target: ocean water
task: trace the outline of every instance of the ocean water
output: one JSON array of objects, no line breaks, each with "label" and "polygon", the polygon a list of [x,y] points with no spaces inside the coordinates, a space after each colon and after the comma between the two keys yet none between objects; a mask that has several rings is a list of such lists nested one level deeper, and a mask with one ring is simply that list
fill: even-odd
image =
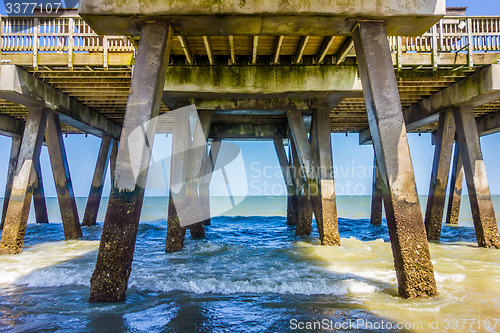
[{"label": "ocean water", "polygon": [[[165,254],[167,198],[146,198],[143,211],[126,302],[110,304],[88,304],[89,282],[95,263],[104,214],[102,208],[96,227],[83,227],[84,239],[65,242],[56,199],[49,198],[47,202],[51,223],[46,225],[35,224],[32,216],[27,229],[24,253],[12,256],[0,256],[0,331],[25,332],[47,331],[76,332],[301,332],[309,331],[381,332],[500,332],[500,258],[499,251],[477,248],[467,201],[464,196],[459,227],[443,226],[442,243],[431,243],[430,248],[440,295],[430,299],[406,300],[399,297],[386,224],[373,227],[369,222],[370,197],[338,197],[341,247],[320,247],[315,227],[311,237],[295,237],[293,227],[285,226],[286,197],[248,197],[231,210],[225,198],[212,198],[212,210],[223,214],[212,218],[212,225],[206,228],[206,240],[191,240],[187,232],[184,251]],[[82,216],[86,199],[78,199],[78,205]],[[494,197],[495,208],[500,213],[500,197]],[[420,202],[425,206],[425,196]]]}]

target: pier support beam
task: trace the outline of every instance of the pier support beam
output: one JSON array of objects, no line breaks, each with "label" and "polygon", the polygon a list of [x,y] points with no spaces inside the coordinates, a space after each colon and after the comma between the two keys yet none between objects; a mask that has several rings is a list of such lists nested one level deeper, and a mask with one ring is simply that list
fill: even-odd
[{"label": "pier support beam", "polygon": [[84,216],[82,223],[83,226],[92,226],[96,224],[97,216],[101,200],[104,183],[109,160],[114,141],[110,136],[103,136],[98,155],[94,174]]},{"label": "pier support beam", "polygon": [[481,247],[493,248],[497,249],[500,248],[500,238],[497,223],[491,198],[483,159],[480,144],[476,123],[474,117],[473,108],[468,106],[462,106],[453,110],[459,144],[467,183],[470,203],[478,244]]},{"label": "pier support beam", "polygon": [[64,143],[59,118],[59,116],[53,112],[49,112],[47,119],[46,138],[47,145],[57,193],[62,221],[64,229],[65,239],[77,239],[82,237],[82,233],[75,199],[69,169]]},{"label": "pier support beam", "polygon": [[191,132],[190,116],[197,111],[192,105],[182,109],[174,111],[173,119],[172,146],[172,153],[168,217],[166,248],[166,252],[173,252],[181,250],[183,246],[186,226],[189,226],[192,239],[205,238],[204,225],[207,215],[201,208],[201,199],[199,193],[199,187],[203,156],[206,150],[206,142],[213,113],[212,111],[203,111],[199,113],[192,139]]},{"label": "pier support beam", "polygon": [[[287,190],[287,225],[297,225],[297,194],[297,188],[294,179],[292,175],[291,164],[286,154],[282,139],[274,139],[274,144],[278,159],[285,183]],[[292,157],[290,153],[290,158]]]},{"label": "pier support beam", "polygon": [[34,185],[36,180],[34,163],[39,163],[39,156],[46,124],[47,114],[45,110],[41,109],[30,109],[28,114],[15,171],[14,176],[10,199],[5,217],[5,222],[0,243],[0,254],[14,254],[22,252],[23,243],[28,219]]},{"label": "pier support beam", "polygon": [[38,163],[34,163],[35,170],[37,179],[36,178],[35,184],[33,190],[33,199],[35,214],[36,223],[49,223],[45,196],[42,176],[41,169],[39,161]]},{"label": "pier support beam", "polygon": [[13,184],[16,168],[18,158],[21,146],[21,141],[22,137],[13,137],[12,139],[11,146],[9,162],[4,197],[2,214],[0,226],[0,230],[2,230],[4,225],[5,220],[8,206],[10,199]]},{"label": "pier support beam", "polygon": [[334,181],[332,147],[331,143],[329,110],[322,108],[317,110],[313,116],[313,130],[315,135],[311,136],[316,140],[311,144],[315,145],[315,167],[317,175],[317,191],[312,197],[312,204],[320,235],[321,245],[340,245],[340,238],[339,234],[335,190]]},{"label": "pier support beam", "polygon": [[404,297],[411,298],[437,295],[437,291],[423,219],[418,197],[399,94],[386,31],[384,21],[359,21],[353,32],[353,36],[367,110],[370,130],[374,145],[375,154],[384,186],[385,209],[398,283],[399,294]]},{"label": "pier support beam", "polygon": [[[117,159],[114,180],[104,223],[96,266],[91,279],[90,302],[115,302],[124,300],[130,275],[137,232],[143,201],[148,168],[156,130],[156,122],[154,118],[158,115],[165,78],[165,72],[169,57],[172,38],[172,30],[168,23],[162,22],[144,24],[141,29],[141,36],[127,105]],[[135,131],[139,131],[141,140],[129,140]]]},{"label": "pier support beam", "polygon": [[439,121],[437,135],[437,141],[435,147],[433,164],[425,217],[425,223],[428,240],[439,240],[441,236],[441,229],[443,218],[444,209],[451,157],[455,135],[455,122],[453,118],[453,112],[447,111],[439,115]]},{"label": "pier support beam", "polygon": [[[210,194],[209,189],[211,181],[222,142],[218,139],[212,140],[212,143],[209,152],[205,157],[203,162],[202,171],[200,176],[199,195],[200,193],[201,208],[203,213],[206,217],[202,223],[206,226],[211,226],[210,201]],[[208,144],[207,146],[207,153],[208,151]]]},{"label": "pier support beam", "polygon": [[450,191],[448,201],[448,206],[447,210],[446,223],[458,225],[459,217],[462,190],[463,182],[463,168],[461,155],[458,142],[456,142],[454,150],[452,172],[450,182]]},{"label": "pier support beam", "polygon": [[[309,139],[308,139],[302,115],[299,111],[288,111],[288,120],[292,135],[292,141],[298,154],[298,161],[304,173],[307,193],[310,199],[310,203],[316,219],[319,234],[322,245],[340,245],[334,188],[333,175],[333,170],[331,146],[329,113],[327,109],[318,109],[313,116],[312,131]],[[297,235],[301,230],[299,223],[296,230]],[[303,230],[310,234],[311,227]],[[302,215],[302,211],[298,212]]]},{"label": "pier support beam", "polygon": [[[310,198],[310,194],[306,179],[304,168],[300,161],[297,145],[293,136],[290,136],[292,170],[292,174],[297,188],[296,197],[296,222],[296,236],[309,236],[312,231],[312,222],[313,212]],[[302,115],[298,120],[293,120],[300,124],[301,121],[303,127]],[[307,147],[309,147],[309,142],[306,135]]]},{"label": "pier support beam", "polygon": [[382,187],[383,183],[380,176],[375,156],[374,155],[373,176],[372,194],[371,201],[371,215],[370,220],[371,224],[376,225],[381,225],[382,221],[383,198],[382,193]]}]

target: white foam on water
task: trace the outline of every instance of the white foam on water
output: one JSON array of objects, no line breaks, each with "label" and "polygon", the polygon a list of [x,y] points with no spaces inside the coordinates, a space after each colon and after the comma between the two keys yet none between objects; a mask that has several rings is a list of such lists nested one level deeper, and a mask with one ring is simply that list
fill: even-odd
[{"label": "white foam on water", "polygon": [[0,256],[0,266],[2,271],[0,275],[0,285],[5,284],[27,284],[31,286],[52,286],[72,284],[79,284],[81,279],[84,279],[80,268],[69,269],[55,266],[62,263],[82,256],[90,252],[98,250],[99,241],[78,241],[67,241],[37,244],[29,248],[25,248],[21,254],[13,255],[4,255]]}]

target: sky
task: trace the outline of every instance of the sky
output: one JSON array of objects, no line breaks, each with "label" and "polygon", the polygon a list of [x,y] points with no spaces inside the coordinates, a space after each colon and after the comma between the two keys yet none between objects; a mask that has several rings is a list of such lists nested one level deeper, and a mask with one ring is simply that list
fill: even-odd
[{"label": "sky", "polygon": [[[227,145],[237,145],[242,153],[226,167],[226,175],[230,186],[228,187],[221,172],[215,173],[212,182],[211,195],[225,195],[229,193],[236,195],[282,195],[286,193],[273,144],[269,141],[233,142]],[[373,150],[371,145],[358,145],[358,134],[347,134],[332,134],[332,144],[334,160],[336,191],[337,195],[371,195],[372,180]],[[90,135],[69,135],[64,138],[75,195],[79,197],[86,197],[89,191],[100,142],[100,139]],[[408,134],[408,138],[419,195],[426,195],[428,190],[434,149],[429,134]],[[146,192],[146,196],[160,196],[168,194],[165,183],[158,180],[168,172],[168,162],[162,159],[170,154],[171,138],[164,135],[156,135],[152,159],[161,167],[150,174]],[[500,174],[496,168],[500,163],[500,155],[497,150],[500,143],[500,133],[480,138],[487,173],[492,194],[500,195]],[[500,1],[494,0],[448,0],[446,6],[468,6],[467,15],[500,15]],[[55,197],[56,193],[46,146],[41,148],[41,165],[46,196]],[[0,179],[0,196],[2,196],[7,172],[11,141],[9,137],[0,136]],[[109,169],[103,195],[107,196],[110,190]]]}]

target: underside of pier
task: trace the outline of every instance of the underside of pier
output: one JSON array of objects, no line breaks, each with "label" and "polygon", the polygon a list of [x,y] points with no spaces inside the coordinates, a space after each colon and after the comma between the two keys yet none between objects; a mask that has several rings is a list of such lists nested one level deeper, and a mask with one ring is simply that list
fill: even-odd
[{"label": "underside of pier", "polygon": [[[49,149],[67,239],[78,238],[82,235],[61,133],[89,133],[103,138],[82,226],[95,225],[107,164],[112,170],[112,186],[95,270],[91,279],[90,302],[125,300],[155,133],[172,134],[172,148],[166,252],[182,251],[187,228],[193,238],[205,238],[204,227],[210,224],[209,186],[222,140],[271,140],[274,144],[288,193],[287,224],[296,226],[296,235],[310,235],[314,215],[322,245],[340,246],[330,133],[360,132],[360,143],[374,145],[374,179],[371,222],[380,225],[384,206],[401,297],[412,298],[438,295],[427,240],[439,240],[443,216],[449,170],[453,166],[452,188],[454,199],[450,201],[447,221],[455,221],[460,200],[462,172],[466,175],[479,247],[500,248],[500,239],[485,172],[479,136],[497,132],[500,127],[500,65],[498,21],[488,32],[497,37],[497,49],[481,52],[462,48],[463,38],[471,43],[475,24],[468,18],[441,19],[445,13],[444,0],[369,2],[329,0],[319,4],[296,0],[283,7],[276,1],[221,1],[216,5],[194,0],[188,7],[172,1],[85,1],[80,2],[80,18],[69,12],[60,18],[60,45],[35,43],[26,53],[15,47],[14,38],[24,23],[3,20],[0,83],[0,133],[13,137],[2,222],[0,253],[20,253],[22,247],[32,196],[43,220],[43,202],[37,206],[40,191],[39,152],[44,139]],[[407,132],[433,132],[436,146],[425,222],[420,207],[407,137]],[[49,34],[42,24],[51,25],[51,18],[36,18],[31,27],[35,41]],[[446,28],[460,26],[467,27],[463,37],[448,37]]]}]

